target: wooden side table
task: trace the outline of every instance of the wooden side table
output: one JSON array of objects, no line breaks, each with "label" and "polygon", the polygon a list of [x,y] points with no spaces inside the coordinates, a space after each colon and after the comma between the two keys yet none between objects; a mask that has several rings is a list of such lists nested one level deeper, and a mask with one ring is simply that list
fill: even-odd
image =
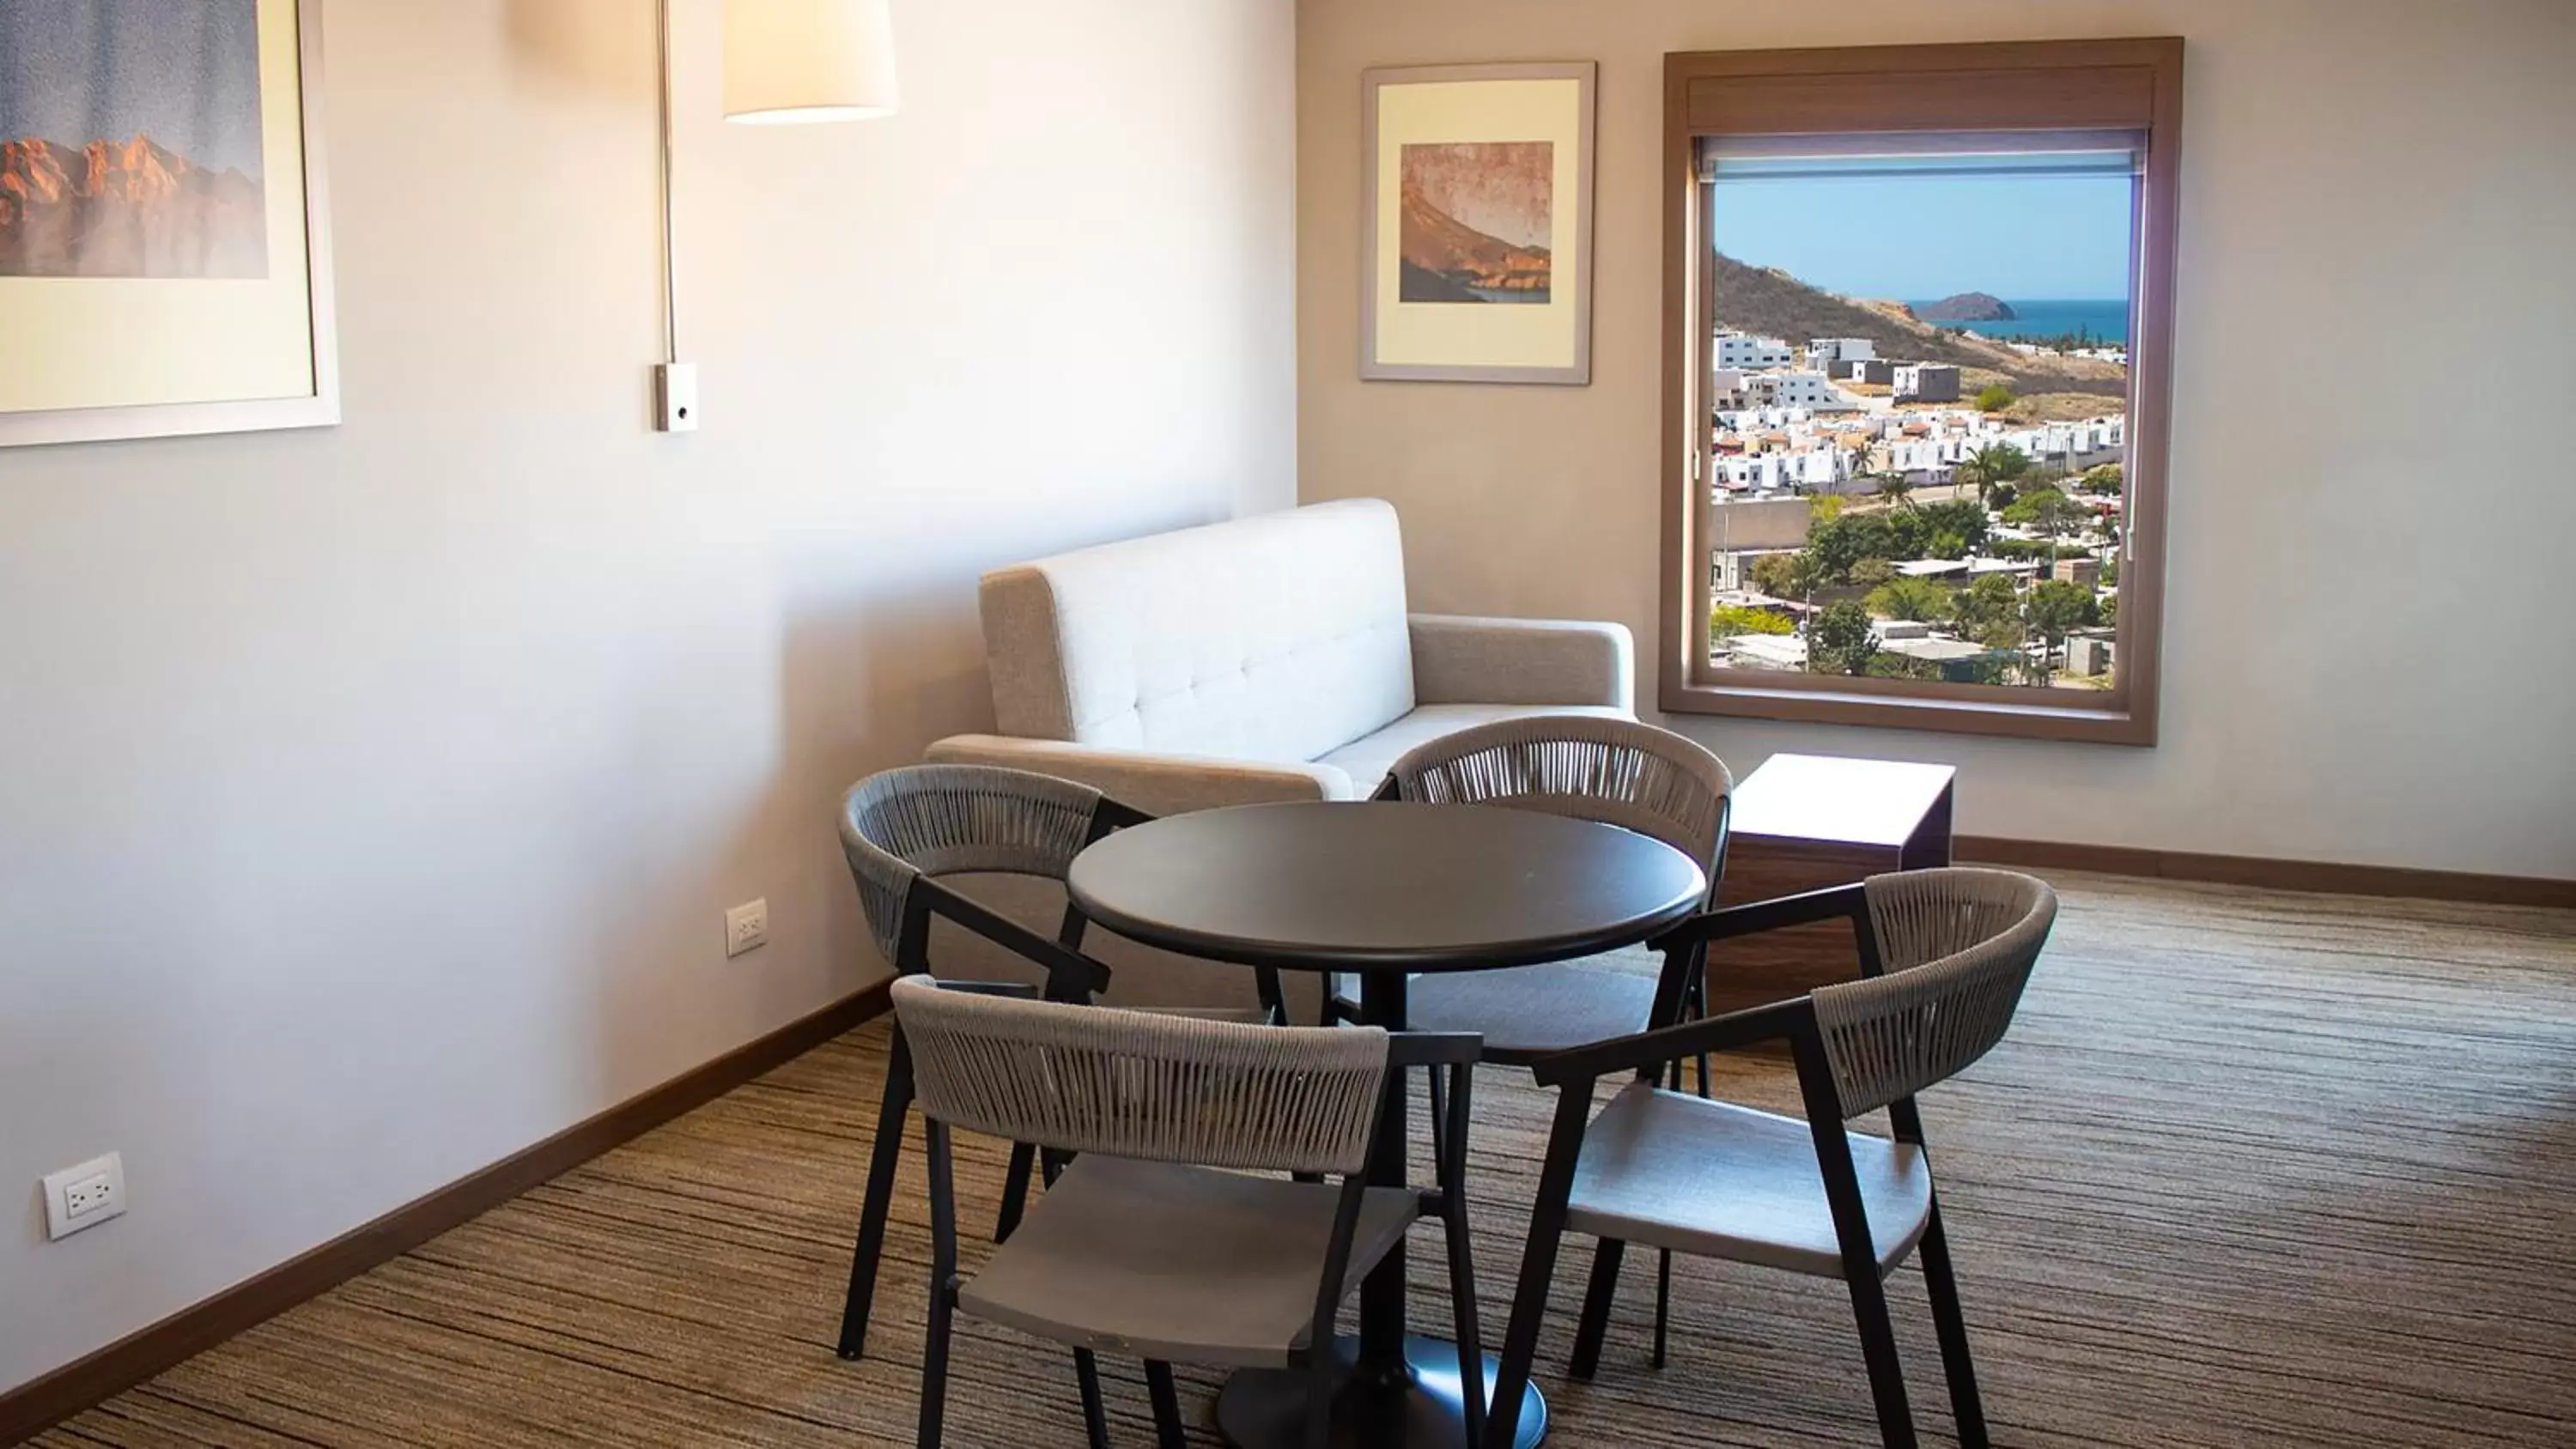
[{"label": "wooden side table", "polygon": [[[1792,754],[1773,756],[1736,786],[1720,901],[1730,905],[1843,884],[1888,871],[1946,865],[1951,862],[1954,767]],[[1855,949],[1849,924],[1827,922],[1721,944],[1710,957],[1708,976],[1712,1012],[1760,1004],[1855,975]]]}]

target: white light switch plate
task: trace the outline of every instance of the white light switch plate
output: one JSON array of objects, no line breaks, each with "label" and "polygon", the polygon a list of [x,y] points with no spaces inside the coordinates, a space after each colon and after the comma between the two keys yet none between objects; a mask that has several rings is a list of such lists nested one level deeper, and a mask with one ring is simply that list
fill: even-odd
[{"label": "white light switch plate", "polygon": [[47,1175],[43,1178],[48,1240],[58,1239],[122,1215],[126,1208],[126,1191],[120,1153],[112,1153]]}]

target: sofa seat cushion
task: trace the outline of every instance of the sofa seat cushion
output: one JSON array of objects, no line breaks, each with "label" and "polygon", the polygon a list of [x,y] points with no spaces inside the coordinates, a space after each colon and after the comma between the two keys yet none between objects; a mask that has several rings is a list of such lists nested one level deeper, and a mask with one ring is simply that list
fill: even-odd
[{"label": "sofa seat cushion", "polygon": [[1439,704],[1419,706],[1383,727],[1318,757],[1317,762],[1338,767],[1348,774],[1362,799],[1374,793],[1394,763],[1408,750],[1464,728],[1502,720],[1557,715],[1626,719],[1634,718],[1628,710],[1604,706]]}]

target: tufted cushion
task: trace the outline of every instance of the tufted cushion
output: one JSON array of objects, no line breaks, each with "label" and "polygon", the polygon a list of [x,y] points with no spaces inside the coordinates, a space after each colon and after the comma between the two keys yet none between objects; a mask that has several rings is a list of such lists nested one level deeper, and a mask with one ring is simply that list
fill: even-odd
[{"label": "tufted cushion", "polygon": [[1400,536],[1391,505],[1352,499],[1087,549],[985,574],[980,601],[999,730],[1006,735],[1171,753],[1309,761],[1385,726],[1413,708],[1413,683]]}]

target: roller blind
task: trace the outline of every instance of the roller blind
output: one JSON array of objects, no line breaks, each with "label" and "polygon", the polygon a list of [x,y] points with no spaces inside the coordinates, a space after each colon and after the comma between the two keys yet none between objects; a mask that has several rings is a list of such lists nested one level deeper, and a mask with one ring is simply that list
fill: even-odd
[{"label": "roller blind", "polygon": [[2144,165],[2145,133],[2125,129],[2045,132],[1902,132],[1775,136],[1735,135],[1702,138],[1698,144],[1702,179],[1716,182],[1797,179],[1885,179],[1990,176],[2053,177],[2138,175]]}]

